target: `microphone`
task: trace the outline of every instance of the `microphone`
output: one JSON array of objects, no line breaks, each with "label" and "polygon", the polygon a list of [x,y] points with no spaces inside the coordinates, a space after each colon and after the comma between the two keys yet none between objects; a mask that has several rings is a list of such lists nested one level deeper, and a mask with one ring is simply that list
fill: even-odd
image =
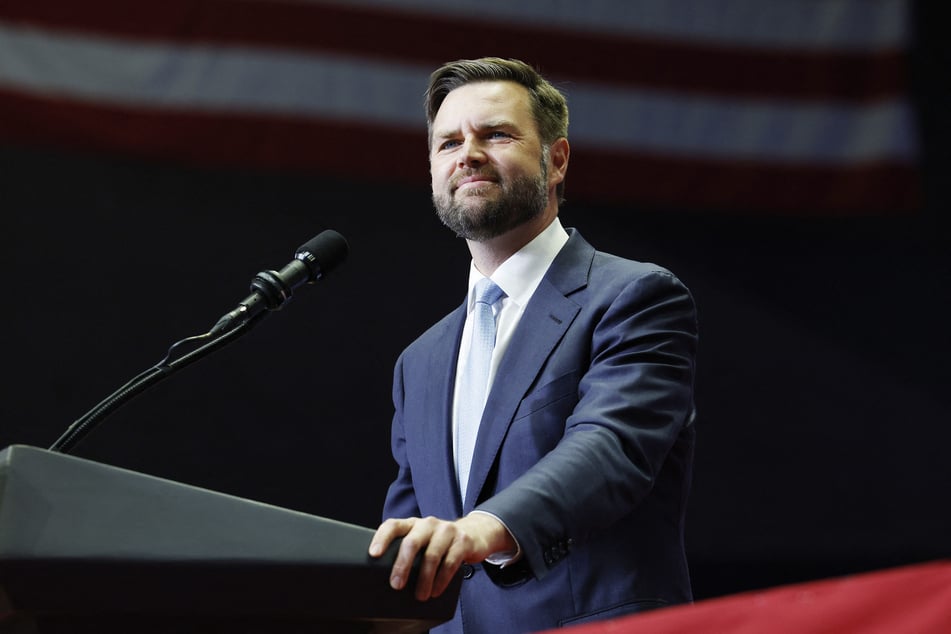
[{"label": "microphone", "polygon": [[335,268],[346,259],[349,252],[349,246],[345,238],[334,230],[325,230],[298,248],[294,255],[294,259],[279,271],[269,270],[259,272],[251,282],[251,294],[239,303],[238,307],[221,317],[208,334],[217,335],[251,319],[265,310],[278,310],[292,297],[294,289],[304,284],[313,284]]}]

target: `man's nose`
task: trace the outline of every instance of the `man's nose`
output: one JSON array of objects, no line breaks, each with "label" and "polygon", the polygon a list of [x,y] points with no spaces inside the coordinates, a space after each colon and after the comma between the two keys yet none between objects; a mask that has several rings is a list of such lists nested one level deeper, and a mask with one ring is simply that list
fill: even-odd
[{"label": "man's nose", "polygon": [[484,149],[478,139],[469,138],[464,141],[462,149],[459,156],[459,167],[476,167],[486,163],[486,157]]}]

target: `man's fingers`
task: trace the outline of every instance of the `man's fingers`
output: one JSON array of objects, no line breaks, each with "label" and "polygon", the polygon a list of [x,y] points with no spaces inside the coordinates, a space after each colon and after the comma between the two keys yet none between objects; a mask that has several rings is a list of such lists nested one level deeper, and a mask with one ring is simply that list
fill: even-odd
[{"label": "man's fingers", "polygon": [[461,565],[463,564],[471,546],[471,541],[467,535],[463,533],[457,533],[448,548],[442,559],[442,564],[438,569],[432,582],[431,593],[430,597],[438,597],[444,592],[452,580]]},{"label": "man's fingers", "polygon": [[[432,517],[422,518],[388,519],[379,527],[371,540],[369,551],[371,556],[380,557],[396,538],[403,537],[391,570],[390,586],[398,591],[405,588],[417,556],[421,556],[414,596],[421,601],[441,595],[449,585],[462,563],[468,560],[479,561],[485,556],[476,550],[475,544],[485,542],[473,539],[464,521],[450,522]],[[479,528],[474,523],[472,528]]]},{"label": "man's fingers", "polygon": [[413,518],[409,530],[405,533],[392,569],[390,580],[391,587],[398,590],[404,588],[409,577],[414,562],[418,553],[429,546],[435,526],[439,523],[433,516],[422,519]]},{"label": "man's fingers", "polygon": [[435,591],[435,581],[438,575],[444,575],[447,567],[452,568],[453,564],[457,569],[459,564],[446,557],[451,550],[456,538],[455,526],[451,523],[442,521],[434,521],[431,525],[428,545],[422,555],[415,592],[417,599],[425,600],[438,595]]},{"label": "man's fingers", "polygon": [[405,519],[388,519],[380,525],[371,539],[370,545],[368,551],[371,556],[376,557],[382,556],[393,540],[404,535],[410,531],[417,518],[407,518]]}]

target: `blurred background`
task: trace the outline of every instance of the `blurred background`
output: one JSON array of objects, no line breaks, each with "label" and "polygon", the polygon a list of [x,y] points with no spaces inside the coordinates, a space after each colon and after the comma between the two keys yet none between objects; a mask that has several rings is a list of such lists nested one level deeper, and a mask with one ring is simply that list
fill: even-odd
[{"label": "blurred background", "polygon": [[[121,384],[160,360],[173,342],[206,331],[245,296],[255,273],[287,264],[297,246],[328,227],[346,235],[352,251],[346,263],[231,345],[147,391],[108,418],[73,451],[84,458],[373,528],[394,469],[389,455],[390,385],[396,355],[423,329],[463,301],[468,262],[466,246],[441,226],[431,208],[422,96],[430,71],[447,60],[491,55],[528,60],[567,94],[572,155],[562,219],[600,249],[668,266],[691,288],[699,305],[698,444],[687,540],[697,598],[947,557],[951,552],[948,285],[949,60],[934,3],[885,0],[592,0],[585,2],[479,0],[170,0],[147,3],[0,0],[0,237],[3,262],[1,448],[15,443],[47,447],[75,420]],[[406,281],[420,289],[411,303],[396,305]]]}]

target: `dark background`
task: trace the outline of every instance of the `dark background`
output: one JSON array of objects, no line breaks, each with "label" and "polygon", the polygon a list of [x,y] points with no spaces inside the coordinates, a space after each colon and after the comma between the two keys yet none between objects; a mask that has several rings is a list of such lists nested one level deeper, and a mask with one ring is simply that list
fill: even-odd
[{"label": "dark background", "polygon": [[[5,369],[0,414],[0,448],[15,443],[49,446],[71,422],[128,379],[158,361],[174,341],[203,332],[246,295],[253,274],[285,265],[297,246],[328,227],[349,239],[352,255],[340,269],[272,315],[246,337],[157,386],[116,412],[75,450],[77,455],[163,477],[370,527],[376,526],[386,486],[395,472],[388,453],[392,363],[404,345],[463,299],[468,257],[464,244],[439,225],[426,189],[292,172],[216,170],[114,155],[5,144],[0,149],[4,299],[0,332]],[[949,165],[947,54],[934,32],[936,19],[918,11],[916,44],[910,59],[921,132],[924,198],[918,212],[855,217],[737,213],[727,209],[669,209],[616,207],[571,200],[571,177],[562,219],[601,249],[674,269],[695,294],[700,310],[701,341],[697,382],[698,448],[687,540],[698,598],[949,556],[951,469],[946,454],[951,435],[947,384],[949,267],[945,173]],[[368,155],[368,175],[387,157]]]}]

